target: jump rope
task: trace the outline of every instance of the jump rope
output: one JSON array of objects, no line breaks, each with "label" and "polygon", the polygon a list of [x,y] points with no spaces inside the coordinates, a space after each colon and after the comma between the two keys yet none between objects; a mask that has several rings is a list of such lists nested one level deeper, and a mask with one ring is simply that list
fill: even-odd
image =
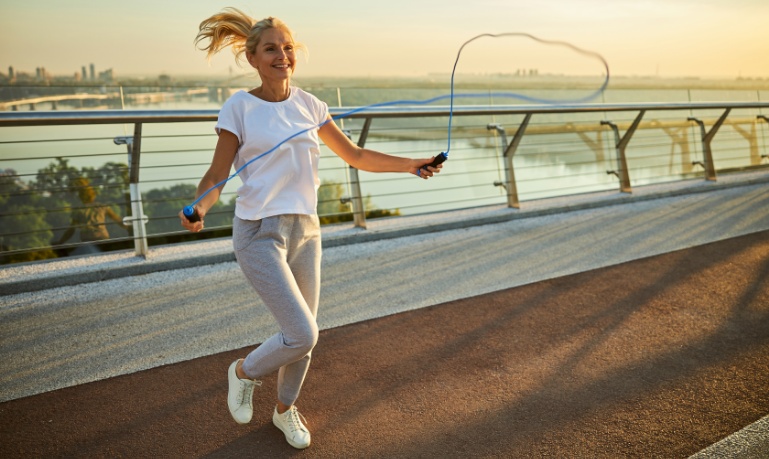
[{"label": "jump rope", "polygon": [[377,108],[400,105],[426,105],[449,98],[450,104],[447,132],[447,146],[446,150],[435,156],[434,160],[417,170],[417,176],[421,176],[421,171],[431,167],[436,167],[447,160],[450,152],[454,104],[455,99],[462,98],[478,97],[478,94],[455,94],[454,83],[456,70],[463,50],[470,43],[481,38],[524,37],[546,45],[562,46],[568,48],[577,53],[595,58],[601,62],[605,71],[605,77],[600,87],[585,97],[568,99],[555,99],[537,98],[514,92],[499,92],[489,93],[488,97],[510,98],[528,102],[553,105],[583,103],[594,99],[604,92],[609,83],[609,67],[607,62],[600,54],[580,48],[568,42],[541,39],[527,33],[511,32],[496,34],[485,33],[476,36],[463,43],[458,50],[451,74],[450,90],[449,94],[422,100],[398,100],[376,103],[356,108],[329,118],[315,126],[298,131],[275,145],[271,148],[248,161],[227,178],[208,189],[189,205],[183,208],[183,213],[189,222],[199,222],[200,218],[195,205],[213,190],[224,185],[235,177],[247,166],[273,152],[282,145],[296,137],[314,129],[319,129],[331,121],[344,118],[360,112]]}]

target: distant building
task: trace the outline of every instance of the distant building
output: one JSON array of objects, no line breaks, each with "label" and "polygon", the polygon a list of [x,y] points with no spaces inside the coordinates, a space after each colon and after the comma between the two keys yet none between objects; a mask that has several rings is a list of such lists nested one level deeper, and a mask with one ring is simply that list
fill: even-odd
[{"label": "distant building", "polygon": [[14,70],[13,66],[9,66],[8,70],[8,74],[9,80],[14,80],[15,76]]},{"label": "distant building", "polygon": [[92,62],[90,65],[90,80],[95,80],[96,78],[95,70],[95,66]]},{"label": "distant building", "polygon": [[114,73],[113,69],[108,69],[104,71],[99,73],[98,77],[99,81],[101,81],[107,83],[113,83],[114,81]]},{"label": "distant building", "polygon": [[86,66],[82,66],[81,71],[82,69],[82,79],[83,81],[87,80],[87,73]]},{"label": "distant building", "polygon": [[51,76],[46,70],[45,67],[37,67],[35,70],[35,79],[38,81],[46,81],[50,80]]}]

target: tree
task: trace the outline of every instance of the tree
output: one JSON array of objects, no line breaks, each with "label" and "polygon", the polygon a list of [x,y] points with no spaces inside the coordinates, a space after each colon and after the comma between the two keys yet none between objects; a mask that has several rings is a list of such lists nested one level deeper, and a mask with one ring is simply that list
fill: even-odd
[{"label": "tree", "polygon": [[[342,197],[344,194],[344,189],[340,183],[324,181],[319,188],[318,193],[318,211],[319,219],[321,224],[329,224],[352,221],[354,218],[351,204],[342,203]],[[369,219],[400,215],[400,210],[377,209],[373,203],[370,195],[363,198],[363,206],[365,210],[365,217]]]},{"label": "tree", "polygon": [[[178,212],[184,207],[189,205],[196,192],[196,186],[189,184],[177,184],[168,188],[154,189],[143,194],[144,212],[149,218],[147,228],[148,234],[161,234],[181,231],[183,229],[179,224]],[[205,218],[206,228],[213,228],[223,226],[231,226],[234,210],[234,204],[224,204],[219,200],[208,212]]]},{"label": "tree", "polygon": [[[51,246],[51,242],[58,239],[71,225],[70,209],[83,205],[78,196],[78,183],[88,182],[97,193],[99,202],[109,206],[119,215],[128,215],[130,202],[128,195],[128,168],[126,164],[110,162],[98,168],[87,167],[80,169],[70,165],[68,159],[56,158],[53,162],[38,171],[34,180],[27,184],[11,168],[0,172],[0,220],[2,252],[24,251],[2,257],[2,263],[28,261],[57,257],[57,253]],[[111,238],[119,238],[129,234],[115,223],[109,223],[109,230]]]},{"label": "tree", "polygon": [[[71,209],[82,205],[78,197],[77,182],[85,178],[97,192],[99,202],[109,206],[119,215],[125,216],[130,214],[130,196],[128,190],[129,181],[127,164],[123,163],[109,162],[96,169],[91,167],[85,167],[81,169],[69,165],[69,160],[60,157],[38,172],[36,179],[30,186],[46,198],[41,201],[45,208],[46,220],[54,232],[55,238],[59,238],[70,224],[70,213]],[[129,234],[117,225],[109,224],[108,229],[112,237],[124,237]]]},{"label": "tree", "polygon": [[0,227],[2,231],[0,238],[0,251],[5,252],[24,250],[24,252],[3,255],[0,259],[0,263],[8,263],[30,261],[57,257],[50,247],[50,242],[53,235],[50,226],[45,219],[45,214],[40,196],[23,183],[14,170],[7,169],[0,172]]},{"label": "tree", "polygon": [[342,203],[340,198],[343,196],[344,190],[341,184],[336,182],[326,182],[324,181],[318,189],[318,209],[317,209],[321,224],[327,224],[345,221],[351,221],[353,217],[351,205]]},{"label": "tree", "polygon": [[[45,196],[43,200],[46,216],[46,220],[54,231],[55,239],[58,239],[71,224],[70,211],[74,208],[82,206],[78,193],[79,184],[84,179],[92,186],[97,193],[97,199],[99,203],[109,206],[118,215],[125,216],[130,214],[130,198],[128,190],[129,182],[127,164],[123,163],[108,162],[98,168],[86,167],[80,169],[69,165],[69,160],[60,157],[44,168],[39,170],[36,179],[31,185],[40,195]],[[130,235],[122,227],[109,221],[107,228],[112,238],[120,238]]]}]

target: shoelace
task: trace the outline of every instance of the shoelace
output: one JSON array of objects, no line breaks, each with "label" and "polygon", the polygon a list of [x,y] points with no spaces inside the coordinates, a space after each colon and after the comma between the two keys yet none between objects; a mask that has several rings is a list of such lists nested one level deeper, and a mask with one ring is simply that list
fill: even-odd
[{"label": "shoelace", "polygon": [[255,386],[261,386],[261,381],[255,380],[247,382],[240,380],[241,388],[239,392],[239,398],[238,402],[242,405],[245,399],[249,407],[252,407],[252,397],[253,391]]},{"label": "shoelace", "polygon": [[292,406],[288,411],[286,416],[289,426],[293,432],[299,430],[307,432],[307,430],[302,421],[307,422],[303,415],[299,413],[295,406]]}]

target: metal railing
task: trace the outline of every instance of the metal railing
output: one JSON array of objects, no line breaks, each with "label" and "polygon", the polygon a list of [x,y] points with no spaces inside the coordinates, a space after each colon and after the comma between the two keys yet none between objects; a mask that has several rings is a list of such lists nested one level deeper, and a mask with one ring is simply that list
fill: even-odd
[{"label": "metal railing", "polygon": [[[409,177],[361,173],[334,159],[320,172],[332,178],[338,192],[328,200],[339,209],[321,213],[321,217],[351,216],[356,227],[366,228],[366,219],[372,217],[372,199],[388,202],[382,215],[412,214],[504,203],[513,208],[520,208],[522,192],[528,199],[614,189],[629,194],[635,185],[696,178],[716,181],[719,172],[767,166],[767,138],[769,119],[762,113],[769,108],[769,102],[694,102],[686,103],[587,104],[546,106],[459,106],[454,109],[455,120],[450,160],[431,188]],[[85,126],[94,131],[98,125],[113,126],[110,137],[75,137],[68,130],[46,135],[66,137],[40,139],[38,130],[6,134],[0,142],[0,172],[4,181],[0,198],[6,208],[0,212],[4,222],[0,235],[3,256],[40,252],[45,247],[8,242],[30,231],[17,224],[35,213],[34,207],[7,205],[19,196],[48,196],[72,191],[73,173],[43,190],[39,184],[58,172],[16,171],[24,160],[40,163],[57,158],[80,161],[88,157],[126,157],[124,184],[128,196],[105,204],[125,208],[128,236],[111,238],[111,242],[132,241],[137,255],[147,255],[149,238],[176,233],[147,231],[148,221],[176,220],[176,213],[147,215],[145,205],[155,204],[141,189],[169,183],[197,183],[209,161],[215,138],[212,127],[217,118],[218,110],[113,110],[103,111],[0,112],[0,133],[13,129]],[[430,157],[445,149],[447,107],[388,107],[361,111],[346,117],[345,132],[356,144],[396,154]],[[39,153],[37,146],[77,141],[104,144],[108,138],[115,145],[125,145],[126,153],[104,152],[69,154]],[[190,126],[192,122],[209,124],[180,133],[153,133],[158,126]],[[142,148],[147,142],[176,145],[182,139],[193,142],[195,146]],[[72,198],[66,207],[43,207],[47,213],[65,213],[79,206]],[[170,200],[180,205],[191,200],[194,192]],[[80,243],[58,243],[51,249],[71,249]],[[48,232],[61,233],[66,225],[50,225]],[[120,181],[108,180],[100,184],[102,191]],[[348,112],[349,108],[334,108],[331,115]],[[94,180],[93,166],[81,166],[81,171],[89,171]],[[123,135],[114,135],[114,130],[123,125]],[[173,157],[160,163],[153,157]],[[189,160],[200,153],[208,158]],[[226,222],[215,229],[228,228]]]}]

